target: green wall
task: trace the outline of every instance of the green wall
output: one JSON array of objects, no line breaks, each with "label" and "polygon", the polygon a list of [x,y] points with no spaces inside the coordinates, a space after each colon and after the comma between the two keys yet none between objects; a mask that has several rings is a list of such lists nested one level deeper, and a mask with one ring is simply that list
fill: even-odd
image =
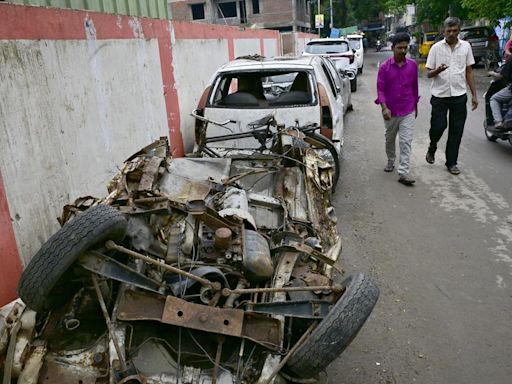
[{"label": "green wall", "polygon": [[40,6],[45,6],[59,8],[67,8],[79,10],[87,10],[115,14],[127,15],[139,17],[146,17],[160,19],[169,19],[167,0],[6,0],[10,3]]}]

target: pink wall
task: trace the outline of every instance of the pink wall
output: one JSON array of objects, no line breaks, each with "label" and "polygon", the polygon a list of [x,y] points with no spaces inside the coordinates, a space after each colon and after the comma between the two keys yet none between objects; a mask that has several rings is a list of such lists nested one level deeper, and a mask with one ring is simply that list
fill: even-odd
[{"label": "pink wall", "polygon": [[[180,102],[175,84],[176,75],[173,63],[173,40],[210,39],[227,39],[230,60],[235,57],[235,40],[244,39],[259,39],[260,51],[264,55],[265,39],[276,39],[280,51],[279,33],[275,31],[259,30],[242,30],[236,27],[180,22],[173,22],[162,20],[113,15],[90,12],[0,3],[0,40],[86,40],[92,38],[86,33],[88,20],[93,20],[95,32],[94,38],[98,40],[129,39],[157,39],[162,79],[162,96],[165,102],[169,136],[174,156],[182,156],[184,152],[181,125],[182,116],[190,111],[180,111]],[[0,168],[0,258],[2,265],[0,269],[0,306],[15,298],[17,284],[22,268],[16,241],[16,232],[13,227],[4,180]],[[111,128],[119,130],[125,128],[120,126]],[[9,127],[9,129],[17,129],[20,127]],[[148,143],[140,143],[141,147]],[[85,189],[83,195],[88,194]],[[40,210],[44,213],[44,206]]]}]

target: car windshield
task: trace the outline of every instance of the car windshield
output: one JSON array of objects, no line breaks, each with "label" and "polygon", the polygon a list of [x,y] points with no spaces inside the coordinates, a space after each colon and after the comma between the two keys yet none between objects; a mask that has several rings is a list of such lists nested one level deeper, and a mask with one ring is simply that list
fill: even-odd
[{"label": "car windshield", "polygon": [[307,44],[305,49],[306,53],[317,54],[323,54],[340,53],[349,52],[349,46],[348,42],[344,41],[327,41],[325,42],[311,42]]},{"label": "car windshield", "polygon": [[461,30],[460,37],[462,39],[472,39],[485,38],[488,36],[487,29],[485,28],[476,28],[474,29],[470,29],[462,31]]},{"label": "car windshield", "polygon": [[353,38],[355,39],[349,39],[349,44],[351,49],[355,49],[356,50],[360,49],[361,45],[361,39],[357,38]]},{"label": "car windshield", "polygon": [[216,107],[241,108],[257,108],[295,106],[310,104],[313,102],[313,95],[309,71],[284,70],[243,72],[222,74],[217,80],[211,104]]}]

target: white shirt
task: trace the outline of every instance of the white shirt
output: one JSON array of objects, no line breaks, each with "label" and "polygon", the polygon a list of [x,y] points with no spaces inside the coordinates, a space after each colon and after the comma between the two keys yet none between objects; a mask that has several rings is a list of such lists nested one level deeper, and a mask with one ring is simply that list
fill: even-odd
[{"label": "white shirt", "polygon": [[475,62],[472,52],[471,45],[467,42],[459,39],[452,51],[452,49],[449,44],[443,39],[432,46],[429,52],[426,64],[426,68],[433,70],[437,68],[442,64],[446,64],[448,68],[436,76],[432,78],[431,89],[432,96],[443,98],[448,97],[460,96],[466,93],[466,67],[474,64]]}]

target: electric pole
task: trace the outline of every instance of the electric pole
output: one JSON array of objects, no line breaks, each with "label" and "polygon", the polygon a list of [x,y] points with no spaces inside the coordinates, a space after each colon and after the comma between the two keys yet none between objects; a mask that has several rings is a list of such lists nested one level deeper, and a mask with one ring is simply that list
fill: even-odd
[{"label": "electric pole", "polygon": [[[321,10],[321,2],[322,1],[318,0],[318,10],[317,14],[319,18],[320,16],[319,17]],[[321,29],[320,25],[321,25],[319,21],[318,26],[318,34],[320,38],[321,35]]]},{"label": "electric pole", "polygon": [[332,29],[334,27],[333,22],[333,0],[330,0],[330,29]]}]

